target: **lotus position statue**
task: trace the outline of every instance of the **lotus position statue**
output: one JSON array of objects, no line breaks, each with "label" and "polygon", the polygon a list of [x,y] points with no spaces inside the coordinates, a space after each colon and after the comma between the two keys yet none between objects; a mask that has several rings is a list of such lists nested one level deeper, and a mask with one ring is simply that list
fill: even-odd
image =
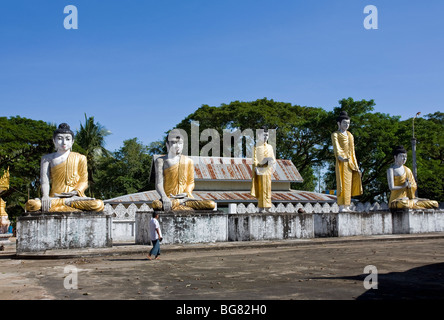
[{"label": "lotus position statue", "polygon": [[350,118],[346,112],[343,110],[337,118],[338,130],[332,133],[331,137],[336,161],[335,170],[336,174],[337,194],[337,204],[338,202],[340,212],[350,212],[351,197],[361,195],[363,192],[361,179],[361,175],[355,153],[354,142],[354,136],[348,131],[347,131],[350,125]]},{"label": "lotus position statue", "polygon": [[53,141],[57,152],[42,156],[40,178],[42,194],[42,199],[30,199],[26,204],[26,210],[30,212],[37,211],[48,212],[104,211],[104,201],[86,197],[84,192],[88,187],[88,181],[87,160],[85,156],[71,151],[72,146],[74,142],[74,134],[67,123],[61,123],[53,135]]},{"label": "lotus position statue", "polygon": [[162,199],[153,201],[152,206],[154,210],[172,211],[179,211],[183,210],[187,211],[200,210],[212,210],[216,207],[216,203],[211,200],[195,200],[192,194],[194,187],[194,164],[192,159],[182,154],[184,140],[182,135],[178,129],[173,129],[169,134],[166,143],[168,154],[157,158],[155,162],[155,178],[156,190]]},{"label": "lotus position statue", "polygon": [[[10,223],[7,212],[6,211],[6,202],[0,197],[0,234],[4,234],[7,233]],[[9,189],[9,167],[0,178],[0,196],[5,192]]]},{"label": "lotus position statue", "polygon": [[432,209],[440,207],[437,201],[417,198],[416,199],[415,194],[417,187],[415,179],[411,170],[404,165],[407,159],[407,152],[403,146],[397,146],[393,151],[394,163],[387,171],[387,178],[389,187],[391,191],[389,202],[389,208],[394,210],[399,209]]},{"label": "lotus position statue", "polygon": [[251,195],[257,199],[258,199],[258,207],[260,212],[267,212],[272,205],[271,196],[271,178],[274,171],[276,160],[272,146],[267,143],[269,136],[268,127],[262,127],[258,134],[258,140],[254,150],[252,172],[252,178]]}]

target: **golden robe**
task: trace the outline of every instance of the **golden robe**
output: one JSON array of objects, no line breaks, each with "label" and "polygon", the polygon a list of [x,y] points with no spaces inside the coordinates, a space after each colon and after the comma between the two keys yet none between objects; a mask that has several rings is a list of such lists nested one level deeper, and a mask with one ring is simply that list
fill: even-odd
[{"label": "golden robe", "polygon": [[[67,160],[62,163],[50,168],[50,175],[51,185],[49,197],[53,197],[57,194],[66,192],[77,191],[79,197],[85,197],[85,191],[88,187],[88,183],[87,160],[85,156],[75,152],[70,152]],[[65,205],[65,200],[70,198],[55,198],[51,200],[51,206],[49,212],[64,212],[87,211],[103,211],[104,207],[104,204],[102,200],[92,199],[94,200],[86,199],[84,200],[80,199],[72,201],[69,205]],[[34,200],[29,200],[26,204],[26,209],[31,212],[41,210],[41,199],[36,199]]]},{"label": "golden robe", "polygon": [[[276,162],[273,149],[271,145],[264,143],[264,145],[255,146],[254,150],[252,172],[252,178],[251,195],[257,199],[258,199],[258,207],[263,208],[271,208],[272,203],[271,199],[272,191],[271,184],[273,169],[273,167],[269,165],[265,167],[259,167],[259,164],[266,158],[271,158]],[[260,174],[255,171],[257,167]]]},{"label": "golden robe", "polygon": [[[177,195],[182,193],[186,193],[188,198],[195,198],[192,194],[194,187],[194,164],[191,158],[181,155],[179,162],[176,164],[163,170],[163,185],[165,193],[168,197]],[[172,210],[212,210],[216,207],[216,203],[211,200],[189,200],[182,204],[181,205],[179,199],[172,199]],[[154,210],[162,210],[163,208],[162,200],[153,200],[152,206]]]},{"label": "golden robe", "polygon": [[[349,132],[341,133],[340,131],[336,131],[331,135],[336,162],[335,168],[337,189],[337,201],[338,205],[351,205],[351,197],[361,195],[363,192],[361,178],[355,152],[353,135]],[[348,159],[348,162],[339,161],[338,156]]]},{"label": "golden robe", "polygon": [[415,181],[414,176],[411,170],[407,167],[403,166],[405,171],[403,175],[399,176],[394,176],[394,185],[399,186],[403,185],[406,181],[407,178],[411,184],[411,188],[404,188],[396,190],[392,190],[390,195],[389,204],[390,209],[429,209],[438,208],[439,206],[438,202],[433,200],[423,199],[415,199],[415,193],[417,189],[417,185]]}]

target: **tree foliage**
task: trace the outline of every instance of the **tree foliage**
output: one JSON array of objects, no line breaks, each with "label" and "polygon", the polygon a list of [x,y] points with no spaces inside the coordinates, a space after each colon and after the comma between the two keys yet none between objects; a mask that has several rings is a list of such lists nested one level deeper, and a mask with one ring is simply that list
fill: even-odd
[{"label": "tree foliage", "polygon": [[[215,129],[222,138],[225,130],[255,130],[264,125],[276,129],[276,158],[293,160],[304,179],[303,184],[293,184],[292,188],[313,191],[317,183],[316,170],[321,167],[327,171],[323,178],[328,189],[336,189],[331,133],[337,130],[336,117],[342,109],[347,111],[351,118],[350,132],[354,135],[356,154],[362,174],[364,192],[359,201],[387,201],[389,194],[386,171],[393,161],[392,150],[396,145],[403,145],[408,151],[407,167],[412,168],[412,153],[411,143],[413,118],[401,121],[399,116],[373,112],[374,100],[355,101],[351,98],[340,100],[338,106],[329,111],[320,108],[299,106],[264,98],[250,102],[235,101],[218,107],[204,105],[188,116],[175,127],[188,131],[191,140],[191,121],[199,121],[199,137],[205,129]],[[85,116],[85,122],[77,133],[73,150],[86,155],[88,160],[91,195],[103,199],[154,189],[154,185],[149,179],[153,154],[165,153],[165,142],[155,141],[146,146],[135,138],[124,141],[123,146],[113,154],[105,149],[105,138],[109,132],[92,117]],[[57,126],[45,122],[18,117],[0,117],[0,174],[9,167],[10,173],[10,188],[2,197],[7,203],[7,211],[12,221],[21,213],[28,198],[40,197],[40,160],[43,155],[54,152],[52,135]],[[415,135],[417,143],[418,196],[444,202],[444,113],[436,112],[415,119]],[[199,150],[209,142],[200,141]],[[224,154],[221,145],[220,155]]]},{"label": "tree foliage", "polygon": [[152,157],[148,153],[148,147],[139,142],[136,138],[123,141],[123,146],[111,156],[105,157],[101,157],[98,162],[97,169],[95,175],[95,193],[103,199],[108,199],[122,195],[145,191],[155,186],[149,183],[149,179]]},{"label": "tree foliage", "polygon": [[89,188],[87,191],[90,196],[94,196],[94,192],[96,189],[94,185],[95,183],[94,178],[97,167],[98,158],[110,156],[110,152],[105,147],[105,137],[111,133],[108,130],[98,122],[95,122],[94,117],[88,117],[85,113],[85,120],[84,124],[80,124],[80,128],[76,134],[75,141],[74,151],[80,152],[86,156],[88,165],[88,172]]},{"label": "tree foliage", "polygon": [[[335,164],[331,139],[331,133],[337,130],[336,116],[343,110],[347,111],[351,118],[350,132],[354,135],[356,154],[362,174],[364,193],[358,200],[365,201],[387,201],[389,194],[386,171],[393,161],[392,150],[397,145],[404,145],[409,151],[410,162],[406,164],[411,167],[411,119],[401,121],[399,116],[393,116],[385,113],[373,112],[375,103],[373,99],[356,101],[350,98],[340,100],[338,106],[327,112],[322,108],[306,107],[270,100],[265,98],[250,102],[235,101],[218,107],[204,105],[188,116],[175,127],[191,133],[191,121],[199,121],[199,132],[211,128],[217,130],[222,138],[224,129],[238,129],[242,131],[249,128],[255,130],[266,124],[269,128],[276,128],[276,158],[292,160],[304,179],[304,183],[291,185],[296,189],[313,191],[317,182],[316,172],[319,167],[327,168],[324,180],[328,189],[336,189]],[[443,190],[443,165],[444,144],[443,140],[444,118],[443,113],[438,112],[416,120],[416,136],[418,140],[417,153],[419,195],[439,201],[444,201]],[[200,149],[208,142],[200,142]]]},{"label": "tree foliage", "polygon": [[[339,100],[339,106],[334,108],[331,114],[330,132],[337,130],[336,116],[342,111],[347,111],[351,119],[351,124],[349,130],[354,135],[356,157],[362,174],[362,181],[364,194],[360,198],[361,201],[373,201],[375,197],[380,197],[384,201],[388,192],[388,188],[386,176],[386,171],[389,165],[393,162],[393,158],[391,154],[394,146],[401,144],[405,140],[400,125],[400,117],[381,113],[373,113],[374,101],[368,100],[355,101],[351,98]],[[330,189],[336,189],[335,170],[335,159],[332,152],[327,160],[329,164],[329,169],[326,176],[327,187]],[[330,136],[324,143],[331,145]]]},{"label": "tree foliage", "polygon": [[20,215],[23,211],[24,205],[28,199],[28,192],[30,198],[40,197],[40,165],[41,155],[54,152],[54,145],[52,141],[52,136],[55,129],[55,125],[41,121],[18,117],[0,117],[0,176],[9,166],[10,174],[10,189],[1,196],[7,203],[6,209],[11,221],[14,221],[16,216]]},{"label": "tree foliage", "polygon": [[[204,105],[184,119],[184,120],[176,126],[190,133],[192,121],[198,121],[200,134],[205,129],[216,129],[222,138],[224,129],[229,130],[238,129],[242,131],[249,129],[255,131],[265,125],[272,129],[276,129],[276,158],[291,159],[305,180],[302,184],[294,184],[294,188],[309,190],[313,189],[315,184],[315,178],[313,170],[313,166],[320,164],[328,153],[328,146],[323,145],[323,136],[318,133],[324,131],[323,126],[328,116],[327,112],[321,108],[303,107],[282,102],[277,102],[265,98],[250,102],[244,102],[236,101],[229,104],[224,104],[219,107]],[[206,143],[200,143],[202,147]],[[219,154],[223,154],[222,148]]]},{"label": "tree foliage", "polygon": [[[440,112],[426,115],[424,118],[417,118],[414,124],[415,136],[417,144],[416,149],[418,184],[418,197],[426,198],[444,202],[444,117],[444,113]],[[406,128],[412,128],[413,124],[413,119],[409,119],[400,123],[407,132]],[[412,151],[409,147],[408,160],[408,164],[411,168],[412,158]]]}]

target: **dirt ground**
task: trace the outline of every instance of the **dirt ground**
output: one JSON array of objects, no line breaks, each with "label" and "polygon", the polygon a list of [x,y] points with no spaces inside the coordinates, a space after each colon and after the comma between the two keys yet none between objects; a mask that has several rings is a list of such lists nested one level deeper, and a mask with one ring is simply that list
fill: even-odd
[{"label": "dirt ground", "polygon": [[168,245],[162,246],[161,260],[148,261],[144,252],[110,255],[44,259],[25,259],[4,254],[0,256],[0,300],[34,300],[38,299],[61,300],[267,300],[348,300],[389,299],[444,299],[444,235],[441,237],[413,238],[379,241],[344,241],[311,243],[307,242],[291,243],[279,241],[267,246],[228,247],[221,250],[197,250],[193,246],[188,250],[169,250]]}]

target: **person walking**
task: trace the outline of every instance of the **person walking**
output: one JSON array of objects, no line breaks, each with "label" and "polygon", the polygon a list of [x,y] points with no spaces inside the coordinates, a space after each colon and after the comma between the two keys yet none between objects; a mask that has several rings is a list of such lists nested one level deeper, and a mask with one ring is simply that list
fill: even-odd
[{"label": "person walking", "polygon": [[163,240],[159,222],[158,220],[159,218],[159,213],[155,211],[154,211],[152,217],[150,221],[150,227],[149,231],[151,240],[153,247],[150,252],[148,256],[147,255],[148,260],[152,260],[151,256],[155,256],[155,259],[158,260],[160,255],[160,242]]}]

